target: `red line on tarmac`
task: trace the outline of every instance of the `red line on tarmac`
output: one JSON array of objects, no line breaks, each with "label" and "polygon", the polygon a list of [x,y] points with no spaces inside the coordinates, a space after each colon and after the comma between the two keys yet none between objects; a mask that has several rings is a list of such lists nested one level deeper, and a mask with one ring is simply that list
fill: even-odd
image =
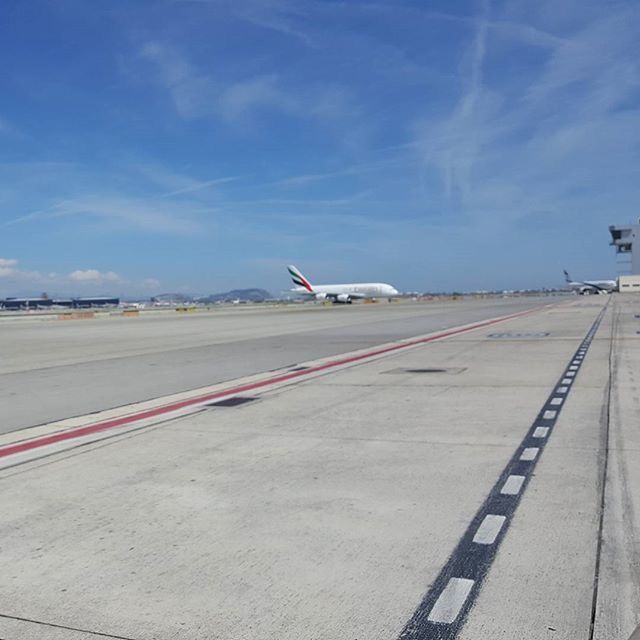
[{"label": "red line on tarmac", "polygon": [[187,399],[144,411],[38,438],[0,447],[0,458],[24,452],[65,441],[74,439],[166,414],[184,408],[226,396],[251,391],[275,384],[285,382],[344,365],[351,364],[377,356],[467,332],[537,312],[552,305],[544,305],[532,309],[484,321],[465,327],[448,330],[434,335],[376,349],[356,355],[335,360],[303,370],[282,374],[251,383]]}]

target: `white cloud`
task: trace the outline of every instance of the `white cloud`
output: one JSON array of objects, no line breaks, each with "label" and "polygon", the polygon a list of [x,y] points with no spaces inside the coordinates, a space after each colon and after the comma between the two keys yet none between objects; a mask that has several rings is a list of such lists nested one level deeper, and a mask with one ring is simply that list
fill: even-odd
[{"label": "white cloud", "polygon": [[67,274],[51,271],[44,273],[37,271],[17,268],[18,260],[0,258],[0,278],[3,282],[4,288],[13,290],[28,287],[52,287],[62,291],[91,290],[108,290],[116,283],[121,287],[126,287],[141,291],[148,289],[159,289],[160,281],[151,277],[141,281],[130,281],[123,278],[113,270],[101,271],[97,269],[76,269]]},{"label": "white cloud", "polygon": [[13,281],[36,280],[40,280],[42,277],[40,273],[36,271],[25,271],[18,268],[17,269],[18,261],[15,259],[0,258],[0,278]]},{"label": "white cloud", "polygon": [[143,286],[150,289],[155,289],[159,288],[161,283],[158,279],[152,278],[148,278],[144,280],[143,281]]},{"label": "white cloud", "polygon": [[76,270],[70,273],[69,277],[72,281],[81,282],[90,282],[99,283],[120,281],[120,277],[115,272],[111,271],[103,273],[94,269],[88,269],[84,270]]},{"label": "white cloud", "polygon": [[20,272],[15,267],[18,261],[15,259],[0,258],[0,278],[12,278],[18,276]]}]

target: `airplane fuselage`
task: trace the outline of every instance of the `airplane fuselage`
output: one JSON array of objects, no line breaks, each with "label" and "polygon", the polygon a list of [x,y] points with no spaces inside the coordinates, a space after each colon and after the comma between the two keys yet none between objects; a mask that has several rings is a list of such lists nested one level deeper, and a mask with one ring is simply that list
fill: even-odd
[{"label": "airplane fuselage", "polygon": [[390,284],[384,283],[348,283],[334,284],[312,285],[294,265],[289,265],[287,268],[294,284],[300,285],[291,290],[293,293],[321,300],[329,300],[339,303],[350,303],[354,300],[359,299],[386,297],[394,297],[399,295],[398,290]]},{"label": "airplane fuselage", "polygon": [[614,280],[586,280],[584,281],[571,281],[567,283],[570,288],[581,293],[609,293],[617,289],[617,282]]},{"label": "airplane fuselage", "polygon": [[[398,291],[390,285],[385,283],[354,283],[350,284],[339,284],[313,285],[313,292],[329,295],[334,295],[347,294],[360,297],[374,297],[381,296],[398,295]],[[303,287],[297,287],[293,290],[299,293],[310,293]]]},{"label": "airplane fuselage", "polygon": [[313,292],[309,292],[305,287],[295,287],[292,292],[321,300],[325,299],[337,302],[349,303],[353,300],[391,297],[398,296],[399,292],[391,285],[384,283],[348,283],[344,284],[313,285]]}]

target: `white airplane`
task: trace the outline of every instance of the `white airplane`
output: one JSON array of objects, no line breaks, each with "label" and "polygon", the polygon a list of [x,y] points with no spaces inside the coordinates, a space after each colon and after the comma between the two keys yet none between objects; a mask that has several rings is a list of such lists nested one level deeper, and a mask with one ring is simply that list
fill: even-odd
[{"label": "white airplane", "polygon": [[564,269],[565,280],[569,287],[582,295],[594,293],[610,293],[613,291],[617,290],[617,281],[613,280],[598,280],[576,281],[572,281],[568,272]]},{"label": "white airplane", "polygon": [[387,283],[356,283],[344,284],[312,285],[295,266],[289,264],[287,268],[295,285],[299,285],[290,291],[295,293],[312,297],[318,300],[330,300],[335,303],[343,303],[350,304],[355,299],[386,297],[394,297],[400,295],[397,289]]}]

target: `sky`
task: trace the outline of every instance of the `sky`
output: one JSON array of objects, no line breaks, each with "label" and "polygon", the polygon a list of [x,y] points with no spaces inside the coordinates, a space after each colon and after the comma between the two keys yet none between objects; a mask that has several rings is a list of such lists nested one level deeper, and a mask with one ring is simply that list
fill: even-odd
[{"label": "sky", "polygon": [[2,0],[0,10],[0,296],[47,292],[51,295],[107,294],[143,296],[169,292],[204,294],[240,287],[263,287],[276,294],[291,287],[284,265],[293,263],[313,282],[385,281],[405,291],[508,289],[561,285],[564,267],[576,279],[613,277],[624,272],[609,244],[608,225],[636,222],[640,213],[640,4],[635,0],[376,0],[372,1],[236,0]]}]

